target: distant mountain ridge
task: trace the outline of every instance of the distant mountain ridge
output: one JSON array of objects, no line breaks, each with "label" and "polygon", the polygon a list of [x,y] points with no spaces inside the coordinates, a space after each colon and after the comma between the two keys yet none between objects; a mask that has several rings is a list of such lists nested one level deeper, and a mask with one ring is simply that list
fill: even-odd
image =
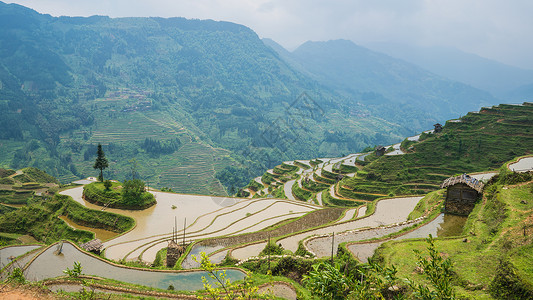
[{"label": "distant mountain ridge", "polygon": [[[437,111],[442,115],[460,114],[464,110],[477,110],[482,106],[497,103],[496,99],[488,93],[456,81],[448,80],[425,70],[417,66],[371,50],[357,45],[349,40],[333,40],[325,42],[306,42],[292,52],[279,50],[281,46],[273,47],[280,55],[302,67],[322,82],[339,89],[347,90],[351,93],[379,94],[392,102],[417,106],[429,111]],[[266,43],[272,46],[272,42],[268,40]]]},{"label": "distant mountain ridge", "polygon": [[[375,43],[367,46],[370,48],[394,57],[399,58],[417,65],[432,72],[453,80],[459,81],[490,92],[497,97],[506,98],[510,97],[516,100],[522,100],[515,98],[522,87],[533,84],[533,70],[523,69],[508,65],[456,49],[443,47],[420,47],[410,46],[394,43]],[[530,98],[533,94],[528,94]]]}]

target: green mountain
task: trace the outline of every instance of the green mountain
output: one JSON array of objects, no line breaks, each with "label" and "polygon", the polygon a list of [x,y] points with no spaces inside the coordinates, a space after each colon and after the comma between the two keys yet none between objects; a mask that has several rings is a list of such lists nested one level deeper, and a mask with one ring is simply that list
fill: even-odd
[{"label": "green mountain", "polygon": [[[265,43],[269,45],[297,68],[303,69],[315,79],[336,89],[344,91],[358,102],[368,105],[384,104],[381,109],[386,112],[389,105],[396,107],[386,119],[396,122],[407,122],[405,118],[411,118],[410,128],[417,130],[427,129],[430,124],[426,120],[443,120],[456,117],[469,111],[474,111],[485,105],[493,105],[499,102],[488,93],[459,82],[448,80],[407,62],[359,46],[348,40],[333,40],[325,42],[306,42],[292,52],[286,51],[272,41],[265,39]],[[418,119],[421,123],[413,122]]]},{"label": "green mountain", "polygon": [[[466,113],[471,106],[450,104],[451,109],[445,111],[442,97],[428,97],[414,104],[388,99],[382,90],[358,92],[339,88],[293,65],[265,44],[248,28],[234,23],[178,18],[163,18],[51,17],[18,5],[0,3],[0,166],[14,168],[33,166],[43,170],[65,182],[96,174],[92,167],[98,142],[102,144],[110,163],[106,176],[122,180],[136,175],[156,187],[168,187],[180,192],[224,195],[282,161],[306,157],[335,156],[358,151],[370,145],[391,143],[450,115]],[[454,85],[441,84],[435,87],[456,99],[464,97],[464,103],[480,101],[485,95],[476,92],[458,93]]]},{"label": "green mountain", "polygon": [[[114,19],[98,16],[86,18],[51,17],[17,5],[0,3],[0,68],[0,101],[1,165],[14,168],[31,165],[45,170],[64,182],[93,174],[92,165],[97,143],[102,143],[111,163],[106,175],[124,179],[132,167],[151,185],[170,187],[177,191],[195,193],[226,194],[225,189],[241,185],[257,172],[287,159],[301,156],[341,154],[373,144],[397,139],[409,131],[404,126],[382,120],[379,115],[369,115],[355,120],[346,108],[347,99],[300,73],[286,63],[248,28],[233,23],[172,18],[130,18]],[[137,162],[127,162],[134,157]]]}]

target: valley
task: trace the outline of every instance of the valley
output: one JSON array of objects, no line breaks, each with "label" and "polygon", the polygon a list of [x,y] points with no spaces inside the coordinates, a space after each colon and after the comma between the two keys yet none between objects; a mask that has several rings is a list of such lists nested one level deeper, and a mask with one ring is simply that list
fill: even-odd
[{"label": "valley", "polygon": [[[533,299],[533,80],[526,51],[508,42],[521,37],[517,29],[512,33],[508,9],[525,6],[514,3],[497,12],[509,19],[491,16],[482,24],[478,18],[489,6],[474,10],[466,4],[408,4],[342,3],[294,2],[245,3],[192,2],[179,12],[171,10],[186,2],[165,2],[165,19],[149,12],[164,4],[139,0],[113,16],[87,14],[86,7],[75,17],[60,12],[82,4],[50,1],[39,10],[0,1],[0,298],[40,299]],[[527,32],[526,9],[514,15],[521,31]],[[293,36],[279,44],[264,33],[281,32]],[[105,4],[91,3],[96,12],[106,12],[120,3]],[[513,66],[482,57],[490,52]],[[246,11],[245,25],[232,22]],[[445,40],[463,47],[446,48]],[[131,13],[145,5],[143,12]]]}]

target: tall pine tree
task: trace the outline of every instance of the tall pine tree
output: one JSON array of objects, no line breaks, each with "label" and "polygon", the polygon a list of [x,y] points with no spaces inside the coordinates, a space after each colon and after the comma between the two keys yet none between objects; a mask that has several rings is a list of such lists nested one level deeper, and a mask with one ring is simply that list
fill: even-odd
[{"label": "tall pine tree", "polygon": [[96,169],[100,169],[100,174],[98,178],[98,180],[102,182],[104,181],[103,174],[103,170],[108,167],[108,162],[103,151],[102,146],[101,144],[98,144],[97,153],[97,157],[94,164],[93,168]]}]

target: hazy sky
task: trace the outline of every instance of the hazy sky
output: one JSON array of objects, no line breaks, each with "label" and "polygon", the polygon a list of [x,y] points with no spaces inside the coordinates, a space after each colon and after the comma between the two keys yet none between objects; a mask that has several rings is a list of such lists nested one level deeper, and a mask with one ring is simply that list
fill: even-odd
[{"label": "hazy sky", "polygon": [[452,47],[523,68],[533,69],[533,0],[527,0],[266,0],[82,0],[18,0],[5,2],[17,3],[54,16],[66,15],[71,16],[107,15],[113,17],[144,16],[175,17],[222,20],[229,21],[245,25],[257,32],[259,36],[271,38],[290,50],[308,40],[321,41],[340,38],[349,39],[360,45],[377,42],[391,42],[427,46],[443,46]]}]

